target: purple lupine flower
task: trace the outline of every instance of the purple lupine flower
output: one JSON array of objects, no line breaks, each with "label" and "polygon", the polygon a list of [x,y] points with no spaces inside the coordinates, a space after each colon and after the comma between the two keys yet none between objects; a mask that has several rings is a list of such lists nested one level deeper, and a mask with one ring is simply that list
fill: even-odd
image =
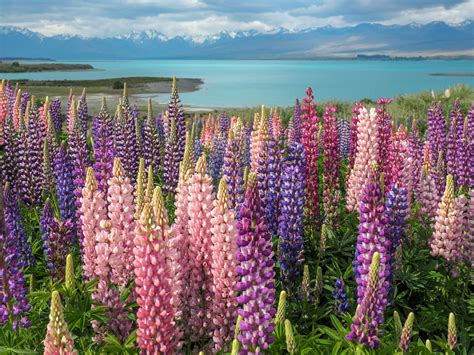
[{"label": "purple lupine flower", "polygon": [[49,200],[47,200],[44,207],[40,222],[44,250],[47,268],[50,275],[57,280],[63,280],[64,276],[67,255],[69,254],[74,235],[74,226],[72,220],[62,220],[58,221],[54,216]]},{"label": "purple lupine flower", "polygon": [[346,286],[342,278],[341,277],[336,279],[334,292],[333,290],[332,293],[333,296],[335,301],[334,306],[334,313],[339,316],[339,315],[343,315],[347,314],[349,310],[348,295],[346,290]]},{"label": "purple lupine flower", "polygon": [[152,106],[151,103],[151,99],[149,99],[148,104],[148,112],[146,120],[144,121],[143,132],[143,155],[145,166],[152,166],[153,172],[156,176],[160,171],[160,146],[158,140],[158,136],[155,124],[156,120],[153,116]]},{"label": "purple lupine flower", "polygon": [[79,130],[81,134],[81,137],[87,137],[88,125],[88,108],[86,98],[86,93],[85,89],[84,89],[78,103],[77,114],[78,124]]},{"label": "purple lupine flower", "polygon": [[379,327],[383,322],[383,312],[386,306],[386,289],[383,285],[385,276],[383,271],[380,253],[374,251],[370,264],[369,272],[367,278],[366,287],[362,298],[357,309],[350,332],[346,337],[348,340],[355,341],[370,348],[375,348],[380,345],[379,332]]},{"label": "purple lupine flower", "polygon": [[0,166],[1,170],[0,175],[0,180],[9,183],[14,193],[18,192],[17,191],[18,167],[19,162],[18,162],[20,151],[17,150],[18,144],[18,138],[13,124],[13,120],[12,116],[9,116],[3,127],[4,150],[4,154],[1,158],[2,163]]},{"label": "purple lupine flower", "polygon": [[300,104],[298,99],[296,99],[294,112],[293,121],[292,136],[292,140],[296,141],[297,142],[301,142],[301,117],[300,119],[301,109]]},{"label": "purple lupine flower", "polygon": [[31,247],[27,237],[19,207],[17,195],[14,194],[8,183],[5,186],[3,193],[4,210],[4,214],[6,229],[6,235],[12,238],[16,244],[16,252],[22,263],[25,267],[30,266],[34,263]]},{"label": "purple lupine flower", "polygon": [[52,120],[55,131],[56,132],[61,132],[62,128],[63,120],[62,122],[61,107],[61,102],[59,98],[55,98],[51,103],[50,108],[51,120]]},{"label": "purple lupine flower", "polygon": [[242,345],[241,354],[258,353],[265,351],[274,340],[272,336],[274,325],[272,319],[276,312],[274,307],[275,289],[275,277],[271,235],[266,224],[262,203],[259,197],[256,174],[252,174],[249,179],[245,200],[240,210],[240,220],[237,224],[238,234],[237,242],[239,249],[237,256],[239,263],[237,271],[241,278],[236,287],[240,293],[238,300],[240,306],[238,313],[242,318],[238,338]]},{"label": "purple lupine flower", "polygon": [[32,196],[31,189],[32,181],[31,183],[32,175],[29,170],[28,139],[27,129],[23,117],[20,121],[20,126],[16,143],[17,165],[17,184],[16,189],[22,201],[27,204],[31,204]]},{"label": "purple lupine flower", "polygon": [[235,135],[231,130],[229,133],[229,139],[224,158],[223,176],[225,177],[226,185],[228,190],[229,204],[230,206],[237,214],[244,199],[244,183],[243,176],[244,170],[242,160],[242,147],[241,134]]},{"label": "purple lupine flower", "polygon": [[[14,228],[11,224],[12,218],[2,200],[5,193],[0,185],[0,283],[0,326],[5,324],[9,319],[13,319],[12,327],[16,330],[18,326],[25,327],[29,327],[31,323],[25,315],[29,310],[31,306],[27,297],[28,291],[25,281],[23,272],[25,265],[21,255],[21,248],[19,244],[18,236],[11,232]],[[7,190],[6,195],[10,194]],[[8,190],[8,182],[6,188]]]},{"label": "purple lupine flower", "polygon": [[27,105],[30,100],[30,94],[27,92],[23,92],[21,95],[21,103],[22,115],[24,116],[26,111]]},{"label": "purple lupine flower", "polygon": [[418,190],[423,162],[423,144],[417,127],[416,120],[413,120],[412,126],[412,130],[409,136],[408,145],[408,153],[411,159],[412,163],[412,175],[413,187],[414,191],[418,191]]},{"label": "purple lupine flower", "polygon": [[386,230],[388,233],[388,237],[390,241],[389,248],[387,252],[389,255],[389,260],[386,279],[390,285],[390,295],[389,299],[391,299],[393,294],[393,286],[391,285],[393,278],[393,270],[395,263],[397,249],[400,244],[405,233],[406,222],[408,214],[408,193],[406,188],[400,187],[395,183],[386,195],[385,204],[385,213],[387,217],[387,226]]},{"label": "purple lupine flower", "polygon": [[27,140],[28,152],[28,162],[29,164],[28,169],[31,176],[31,203],[35,205],[40,204],[43,182],[43,176],[42,172],[43,162],[43,157],[44,141],[46,134],[46,128],[40,118],[39,111],[37,105],[33,104],[30,111],[30,116],[28,122]]},{"label": "purple lupine flower", "polygon": [[457,164],[456,168],[458,175],[458,186],[463,187],[463,186],[468,187],[469,185],[470,170],[472,169],[469,165],[470,160],[470,156],[469,147],[470,141],[469,143],[470,136],[468,123],[469,118],[467,116],[464,121],[462,136],[458,137],[456,154],[457,158],[456,164]]},{"label": "purple lupine flower", "polygon": [[295,289],[301,279],[302,271],[302,265],[304,261],[304,248],[303,244],[304,224],[305,170],[305,166],[304,149],[302,144],[297,142],[292,142],[288,148],[288,153],[284,162],[281,178],[281,190],[280,211],[278,231],[278,235],[281,236],[280,249],[280,260],[281,276],[285,289],[289,292]]},{"label": "purple lupine flower", "polygon": [[357,294],[357,303],[361,304],[366,289],[369,276],[369,269],[373,254],[379,251],[381,260],[380,272],[385,284],[383,289],[387,289],[388,283],[386,279],[390,271],[389,263],[391,246],[390,237],[387,228],[387,218],[382,198],[382,193],[379,182],[374,177],[376,173],[372,172],[373,176],[369,181],[363,191],[359,219],[359,232],[356,247],[356,272]]},{"label": "purple lupine flower", "polygon": [[223,111],[220,115],[219,122],[219,128],[221,133],[226,137],[227,137],[230,126],[230,117],[224,112]]},{"label": "purple lupine flower", "polygon": [[134,125],[135,141],[135,156],[136,156],[138,160],[143,157],[143,151],[144,127],[145,123],[141,118],[140,120],[140,115],[138,107],[135,104],[131,110],[131,116],[133,120]]},{"label": "purple lupine flower", "polygon": [[281,175],[282,171],[281,168],[282,152],[278,143],[274,138],[270,137],[267,143],[268,145],[268,182],[267,203],[266,207],[267,219],[270,231],[273,235],[277,234],[279,226],[280,207],[281,191]]},{"label": "purple lupine flower", "polygon": [[113,123],[105,105],[102,105],[99,115],[94,118],[93,124],[94,128],[93,130],[94,134],[93,139],[94,152],[93,154],[94,160],[93,167],[99,190],[103,192],[105,196],[108,189],[107,181],[112,177],[113,162],[114,158],[113,141]]},{"label": "purple lupine flower", "polygon": [[[473,103],[469,112],[467,116],[468,121],[467,124],[467,133],[469,133],[469,136],[467,136],[469,160],[468,167],[469,165],[469,173],[468,171],[469,179],[469,185],[470,189],[474,189],[474,103]],[[466,135],[466,131],[464,134]]]},{"label": "purple lupine flower", "polygon": [[341,159],[345,159],[349,156],[350,146],[350,125],[348,121],[342,118],[338,118],[337,123],[337,130],[339,138],[338,147],[339,156]]},{"label": "purple lupine flower", "polygon": [[201,141],[198,137],[194,137],[193,160],[195,164],[201,155],[202,155],[204,151],[204,147]]},{"label": "purple lupine flower", "polygon": [[55,157],[54,172],[56,177],[57,185],[57,191],[59,203],[59,209],[61,216],[65,219],[75,220],[77,206],[75,203],[75,186],[73,178],[73,170],[71,160],[64,142],[63,141]]},{"label": "purple lupine flower", "polygon": [[246,166],[250,166],[251,156],[250,148],[251,136],[251,129],[249,125],[245,125],[242,130],[242,138],[243,142],[242,146],[243,146],[242,150],[243,162],[244,167]]},{"label": "purple lupine flower", "polygon": [[444,157],[446,150],[446,123],[441,102],[434,101],[428,111],[428,122],[427,133],[428,139],[430,143],[430,149],[432,153],[432,162],[437,162],[439,153],[441,151]]},{"label": "purple lupine flower", "polygon": [[164,178],[165,182],[164,189],[167,192],[175,192],[179,176],[179,165],[184,155],[186,140],[186,122],[184,114],[177,90],[176,78],[173,78],[173,83],[172,92],[167,110],[169,123],[170,127],[167,139],[164,162]]},{"label": "purple lupine flower", "polygon": [[223,164],[224,162],[224,157],[227,145],[227,136],[221,133],[214,137],[213,144],[212,144],[208,162],[208,170],[212,178],[213,178],[214,184],[217,184],[221,177]]}]

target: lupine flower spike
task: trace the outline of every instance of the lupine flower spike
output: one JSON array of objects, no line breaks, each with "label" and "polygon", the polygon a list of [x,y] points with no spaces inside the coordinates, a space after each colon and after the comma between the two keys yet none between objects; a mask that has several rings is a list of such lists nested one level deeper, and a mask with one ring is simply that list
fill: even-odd
[{"label": "lupine flower spike", "polygon": [[408,352],[411,338],[414,319],[415,317],[413,312],[410,312],[406,320],[401,334],[399,346],[404,352]]}]

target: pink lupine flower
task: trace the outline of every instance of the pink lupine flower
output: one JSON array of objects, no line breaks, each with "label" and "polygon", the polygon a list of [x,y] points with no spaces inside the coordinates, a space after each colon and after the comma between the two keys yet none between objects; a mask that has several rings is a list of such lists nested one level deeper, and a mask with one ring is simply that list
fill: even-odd
[{"label": "pink lupine flower", "polygon": [[435,219],[435,223],[433,233],[431,240],[431,255],[441,257],[450,262],[460,262],[463,258],[463,249],[465,246],[465,234],[467,227],[467,200],[465,196],[461,195],[455,198],[454,193],[454,183],[452,175],[447,175],[446,186],[445,192],[439,205]]},{"label": "pink lupine flower", "polygon": [[426,162],[422,169],[419,185],[419,191],[417,200],[421,207],[420,210],[420,214],[423,216],[427,216],[430,221],[433,222],[438,208],[439,200],[439,195],[434,177],[431,174],[429,166]]},{"label": "pink lupine flower", "polygon": [[133,277],[133,241],[134,229],[133,206],[133,188],[128,177],[126,175],[119,158],[114,158],[113,175],[108,181],[108,192],[107,196],[108,206],[108,218],[111,224],[111,229],[114,234],[112,249],[121,250],[120,262],[112,269],[112,281],[118,285],[125,286]]},{"label": "pink lupine flower", "polygon": [[[262,147],[261,138],[261,134],[260,130],[261,122],[262,121],[258,113],[255,113],[253,124],[253,129],[251,133],[250,142],[250,156],[251,162],[250,160],[251,171],[257,172],[259,158]],[[267,134],[269,130],[263,129],[263,134]]]},{"label": "pink lupine flower", "polygon": [[66,323],[64,317],[64,311],[58,291],[53,291],[51,301],[49,320],[50,318],[47,328],[47,332],[44,341],[44,355],[74,355],[78,353],[74,348],[74,341]]},{"label": "pink lupine flower", "polygon": [[233,337],[235,322],[237,318],[237,292],[236,288],[237,278],[237,271],[236,273],[237,261],[236,257],[237,249],[237,232],[234,212],[230,207],[225,178],[221,178],[217,198],[214,202],[211,221],[212,243],[211,249],[212,255],[211,269],[213,277],[213,282],[212,319],[214,327],[213,339],[214,343],[214,352],[218,352],[226,346]]},{"label": "pink lupine flower", "polygon": [[362,197],[362,193],[370,178],[372,169],[371,165],[373,161],[378,161],[378,146],[377,125],[377,115],[376,111],[373,107],[369,113],[366,108],[361,108],[359,115],[357,146],[357,151],[354,163],[354,166],[349,177],[347,189],[347,199],[346,206],[349,211],[355,211],[359,208]]},{"label": "pink lupine flower", "polygon": [[212,252],[211,247],[212,243],[211,224],[211,214],[214,197],[212,179],[206,172],[205,168],[206,166],[205,156],[202,156],[197,162],[194,175],[189,179],[188,194],[188,207],[189,221],[188,230],[190,239],[189,260],[195,264],[191,266],[191,279],[188,287],[192,288],[188,302],[190,306],[191,310],[189,325],[191,332],[191,339],[196,340],[209,333],[211,327],[211,323],[208,315],[209,309],[212,299],[212,279],[211,266]]},{"label": "pink lupine flower", "polygon": [[[134,243],[135,243],[134,253],[135,257],[134,264],[137,301],[139,308],[137,312],[137,322],[138,328],[137,333],[138,345],[144,353],[155,354],[159,353],[171,354],[175,351],[174,336],[174,309],[171,303],[172,291],[170,269],[167,262],[166,240],[170,231],[167,222],[166,211],[162,201],[155,201],[156,207],[148,203],[145,204],[139,221],[136,226]],[[157,215],[153,217],[153,209]]]},{"label": "pink lupine flower", "polygon": [[81,205],[80,209],[81,215],[81,227],[83,235],[83,268],[86,279],[91,280],[96,278],[95,267],[96,253],[95,249],[96,243],[96,236],[101,232],[100,222],[106,218],[106,208],[103,193],[99,191],[92,167],[87,169],[86,183],[82,191]]}]

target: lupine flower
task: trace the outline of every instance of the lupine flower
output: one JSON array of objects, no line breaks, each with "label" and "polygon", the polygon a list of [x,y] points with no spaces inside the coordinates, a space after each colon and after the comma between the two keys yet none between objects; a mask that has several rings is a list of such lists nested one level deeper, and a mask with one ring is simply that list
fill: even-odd
[{"label": "lupine flower", "polygon": [[295,354],[297,349],[296,346],[296,342],[294,338],[293,331],[293,329],[291,323],[287,318],[285,321],[285,334],[287,350],[290,354]]},{"label": "lupine flower", "polygon": [[360,207],[359,224],[359,233],[356,248],[356,267],[357,299],[358,304],[361,304],[366,291],[369,278],[369,269],[373,254],[378,251],[381,263],[378,268],[380,271],[382,290],[380,291],[381,303],[386,302],[386,294],[388,286],[388,278],[390,273],[391,247],[390,235],[387,229],[387,218],[384,212],[384,208],[381,190],[379,182],[374,179],[375,172],[372,172],[372,176],[363,191],[362,199]]},{"label": "lupine flower", "polygon": [[28,130],[27,137],[29,171],[31,175],[31,203],[35,205],[39,203],[41,199],[42,186],[43,182],[42,166],[43,162],[43,146],[46,133],[46,128],[41,121],[39,115],[38,108],[34,103],[31,108],[28,124]]},{"label": "lupine flower", "polygon": [[68,254],[66,258],[65,275],[65,280],[64,284],[67,290],[70,290],[74,289],[75,285],[75,274],[74,263],[72,254]]},{"label": "lupine flower", "polygon": [[369,113],[365,108],[360,109],[358,128],[357,151],[353,168],[350,174],[347,186],[347,202],[346,207],[351,211],[355,211],[360,205],[364,188],[368,182],[371,170],[371,161],[378,161],[378,137],[375,133],[377,130],[377,112],[372,108]]},{"label": "lupine flower", "polygon": [[[123,287],[133,278],[133,237],[134,229],[133,206],[133,188],[128,177],[126,175],[119,158],[115,158],[114,163],[112,176],[108,181],[108,192],[107,197],[108,209],[107,216],[111,223],[111,227],[114,232],[114,244],[123,251],[122,259],[120,265],[116,265],[112,270],[113,274],[112,279],[116,284]],[[99,210],[102,216],[103,211]],[[100,199],[96,202],[100,203]],[[102,208],[101,203],[99,208]]]},{"label": "lupine flower", "polygon": [[212,327],[208,318],[208,313],[212,300],[212,274],[211,267],[212,251],[211,214],[214,197],[212,179],[205,171],[206,162],[203,155],[197,162],[194,175],[190,178],[188,188],[188,206],[189,222],[188,229],[190,238],[189,259],[195,264],[191,269],[191,278],[189,287],[194,288],[188,300],[191,309],[191,313],[189,321],[189,325],[192,339],[199,339],[203,336],[208,334]]},{"label": "lupine flower", "polygon": [[149,99],[148,104],[148,111],[147,118],[144,123],[143,132],[143,155],[144,161],[146,166],[152,166],[154,174],[158,174],[160,172],[161,164],[161,154],[159,141],[158,134],[155,126],[156,122],[153,113],[151,99]]},{"label": "lupine flower", "polygon": [[93,143],[94,151],[93,155],[94,159],[93,167],[98,185],[99,189],[106,195],[108,189],[107,181],[112,175],[113,161],[114,157],[113,142],[113,122],[107,110],[105,99],[103,97],[102,107],[98,116],[94,118],[93,124],[94,130]]},{"label": "lupine flower", "polygon": [[224,155],[226,150],[227,142],[227,135],[220,133],[219,135],[215,136],[209,153],[208,170],[214,181],[216,183],[219,181],[222,174],[222,169],[224,161]]},{"label": "lupine flower", "polygon": [[339,155],[338,150],[339,136],[337,130],[337,119],[335,115],[336,107],[330,106],[325,108],[323,119],[323,147],[324,159],[323,182],[324,186],[323,193],[324,217],[324,223],[331,227],[335,227],[337,210],[340,198],[339,183]]},{"label": "lupine flower", "polygon": [[146,203],[135,231],[134,266],[136,278],[135,278],[137,301],[139,308],[137,312],[137,322],[138,328],[137,335],[139,348],[148,353],[172,353],[174,349],[174,309],[171,303],[172,290],[170,270],[166,260],[166,240],[170,232],[167,222],[166,210],[164,209],[162,201],[157,201],[158,205],[154,206],[157,215],[153,216],[153,209],[150,204]]},{"label": "lupine flower", "polygon": [[283,290],[280,292],[278,306],[275,319],[275,324],[277,325],[283,323],[286,318],[287,299],[287,295],[286,291]]},{"label": "lupine flower", "polygon": [[474,104],[472,104],[471,108],[468,113],[467,118],[467,132],[465,124],[465,130],[464,135],[467,140],[468,144],[469,160],[468,159],[469,173],[469,184],[468,186],[472,189],[474,189]]},{"label": "lupine flower", "polygon": [[19,180],[17,185],[17,180],[20,177],[18,172],[19,168],[21,152],[18,148],[18,142],[19,138],[17,133],[14,128],[13,121],[11,117],[7,118],[3,127],[4,149],[4,155],[0,159],[0,177],[3,182],[8,182],[15,192],[17,192],[17,187],[20,183]]},{"label": "lupine flower", "polygon": [[400,339],[399,346],[404,352],[408,352],[411,338],[414,319],[415,317],[413,312],[410,312],[406,320],[403,328],[402,331]]},{"label": "lupine flower", "polygon": [[350,150],[350,124],[346,119],[342,118],[338,118],[337,121],[337,130],[339,139],[338,144],[338,150],[340,159],[344,159],[348,158]]},{"label": "lupine flower", "polygon": [[97,278],[95,270],[96,250],[96,236],[101,232],[100,222],[106,219],[106,208],[103,193],[98,188],[93,169],[89,168],[87,171],[86,182],[82,192],[82,197],[80,200],[81,206],[80,210],[81,216],[81,225],[83,236],[82,246],[83,266],[84,275],[88,281]]},{"label": "lupine flower", "polygon": [[438,159],[439,151],[444,156],[446,149],[446,124],[441,103],[434,101],[428,111],[428,126],[427,130],[428,138],[430,145],[430,149],[433,155],[433,161],[436,161]]},{"label": "lupine flower", "polygon": [[87,136],[88,124],[88,108],[86,98],[86,92],[85,88],[84,88],[81,96],[78,103],[77,113],[78,115],[77,120],[78,118],[78,124],[79,130],[82,136]]},{"label": "lupine flower", "polygon": [[451,350],[452,350],[456,347],[457,341],[457,332],[456,321],[454,313],[450,313],[449,315],[448,326],[448,344]]},{"label": "lupine flower", "polygon": [[460,137],[458,137],[456,154],[457,158],[456,164],[457,164],[456,168],[458,176],[458,182],[457,180],[459,186],[469,186],[470,172],[471,168],[469,164],[470,162],[469,141],[470,137],[468,123],[468,117],[466,117],[464,121],[463,131]]},{"label": "lupine flower", "polygon": [[288,149],[288,153],[283,168],[281,179],[282,183],[281,190],[280,210],[278,234],[281,238],[280,247],[280,257],[281,277],[287,291],[291,292],[299,283],[302,273],[302,265],[304,261],[304,248],[303,244],[304,220],[305,172],[305,164],[304,149],[302,144],[293,141]]},{"label": "lupine flower", "polygon": [[318,176],[319,144],[319,139],[318,135],[319,127],[319,119],[316,112],[316,105],[313,100],[314,100],[313,92],[311,88],[307,88],[306,93],[307,97],[303,98],[303,103],[301,116],[302,124],[302,141],[304,148],[306,163],[306,187],[307,215],[310,221],[315,222],[319,215]]},{"label": "lupine flower", "polygon": [[420,213],[422,216],[426,216],[431,223],[433,222],[435,217],[439,202],[439,195],[435,181],[431,174],[428,164],[424,164],[422,168],[419,186],[419,191],[417,200],[420,206]]},{"label": "lupine flower", "polygon": [[60,147],[55,158],[54,170],[57,184],[57,190],[59,201],[59,210],[62,217],[69,220],[74,220],[76,216],[76,209],[74,191],[74,187],[72,171],[72,166],[68,152],[65,143],[63,142]]},{"label": "lupine flower", "polygon": [[[3,275],[0,279],[0,325],[5,324],[9,319],[13,320],[12,328],[16,330],[18,326],[25,327],[29,327],[31,324],[25,314],[29,311],[30,307],[29,301],[27,297],[28,292],[28,288],[25,283],[24,274],[25,261],[22,252],[22,247],[19,241],[22,236],[17,234],[18,230],[15,226],[17,217],[11,214],[16,213],[8,206],[13,202],[9,190],[8,184],[6,183],[5,192],[0,185],[0,275]],[[5,206],[1,200],[5,197]]]},{"label": "lupine flower", "polygon": [[27,204],[31,203],[32,198],[31,185],[31,177],[29,161],[28,148],[28,140],[26,124],[24,118],[20,116],[20,127],[17,138],[16,145],[16,149],[17,175],[16,183],[18,184],[16,189],[22,201]]},{"label": "lupine flower", "polygon": [[57,220],[53,214],[53,212],[49,200],[47,200],[44,207],[40,222],[44,250],[48,272],[56,279],[60,280],[64,278],[65,267],[66,261],[66,257],[72,244],[74,236],[74,228],[71,220]]},{"label": "lupine flower", "polygon": [[249,149],[250,153],[250,167],[252,171],[257,171],[258,166],[259,158],[262,148],[262,141],[268,137],[262,137],[262,133],[267,134],[269,130],[260,129],[260,122],[261,122],[259,114],[255,112],[253,123],[253,130],[251,131],[249,139],[250,141]]},{"label": "lupine flower", "polygon": [[51,118],[53,123],[53,126],[56,132],[61,132],[63,121],[62,123],[61,108],[61,102],[59,98],[56,98],[51,102],[50,109]]},{"label": "lupine flower", "polygon": [[232,129],[229,134],[229,140],[224,157],[223,175],[226,181],[226,185],[228,189],[228,192],[230,207],[234,209],[237,214],[240,207],[243,202],[244,189],[243,188],[244,181],[243,180],[243,172],[244,172],[242,152],[241,148],[242,142],[241,134],[234,134]]},{"label": "lupine flower", "polygon": [[349,308],[348,297],[346,289],[346,287],[342,278],[337,278],[335,284],[335,289],[332,293],[333,296],[335,301],[334,308],[334,313],[337,315],[344,315],[348,313]]},{"label": "lupine flower", "polygon": [[311,289],[310,282],[311,284],[309,269],[308,265],[304,265],[303,272],[302,282],[301,283],[299,293],[302,300],[307,301],[305,302],[310,301],[311,297],[312,297],[311,293]]},{"label": "lupine flower", "polygon": [[386,195],[385,204],[385,211],[387,219],[387,227],[386,231],[390,240],[388,252],[389,256],[388,273],[387,278],[390,283],[393,277],[392,270],[395,260],[395,255],[398,247],[401,243],[405,232],[406,222],[408,215],[407,189],[400,187],[395,183]]},{"label": "lupine flower", "polygon": [[463,237],[464,239],[465,215],[467,212],[467,201],[464,195],[460,195],[457,199],[454,195],[454,183],[452,175],[447,175],[446,186],[445,192],[439,205],[435,219],[435,223],[431,240],[431,255],[435,256],[439,256],[450,262],[458,262],[462,260],[462,248],[464,244]]},{"label": "lupine flower", "polygon": [[399,346],[401,336],[403,327],[401,321],[399,314],[396,310],[394,310],[393,315],[393,325],[394,329],[393,330],[394,346],[397,347]]},{"label": "lupine flower", "polygon": [[74,348],[74,341],[72,335],[69,330],[66,322],[64,318],[64,314],[63,307],[59,293],[56,290],[52,292],[49,320],[47,328],[46,336],[44,340],[44,354],[53,355],[74,355],[78,353]]},{"label": "lupine flower", "polygon": [[436,161],[435,174],[435,179],[439,196],[440,198],[445,188],[446,182],[446,167],[445,162],[443,158],[443,154],[440,150],[438,157]]},{"label": "lupine flower", "polygon": [[265,220],[263,207],[260,200],[257,186],[256,175],[252,174],[249,178],[245,199],[240,211],[241,220],[236,224],[239,232],[238,241],[239,251],[237,255],[239,262],[238,272],[241,276],[241,281],[237,283],[237,288],[241,293],[238,299],[240,306],[239,313],[242,317],[238,339],[242,344],[241,354],[247,354],[251,352],[260,352],[266,350],[273,341],[272,333],[274,326],[272,319],[275,314],[275,309],[273,308],[275,292],[275,274],[273,269],[274,265],[271,238]]},{"label": "lupine flower", "polygon": [[412,176],[411,178],[413,182],[413,189],[417,192],[419,188],[420,176],[423,163],[423,146],[417,126],[416,120],[413,120],[412,125],[412,130],[409,136],[408,145],[408,153],[411,159],[413,165]]},{"label": "lupine flower", "polygon": [[360,110],[364,107],[362,103],[354,102],[354,107],[352,110],[353,115],[352,116],[350,130],[349,156],[349,167],[348,172],[349,174],[354,165],[355,159],[357,152],[357,147],[358,127]]},{"label": "lupine flower", "polygon": [[[377,131],[376,131],[378,143],[378,147],[379,151],[377,163],[379,167],[383,170],[387,165],[389,157],[389,150],[390,138],[392,127],[392,119],[391,115],[387,111],[387,107],[393,100],[389,98],[381,98],[376,101],[381,106],[376,109],[377,119]],[[385,172],[384,170],[384,175],[388,175]]]},{"label": "lupine flower", "polygon": [[211,213],[212,218],[211,221],[212,243],[211,250],[212,254],[211,269],[213,277],[213,290],[212,309],[214,351],[217,352],[225,347],[228,342],[232,339],[234,323],[237,317],[237,295],[236,291],[237,275],[236,271],[237,263],[236,257],[237,247],[236,239],[237,237],[237,231],[235,223],[235,213],[230,207],[225,178],[222,178],[219,187],[217,198],[214,202],[214,207]]},{"label": "lupine flower", "polygon": [[384,273],[381,269],[381,264],[380,255],[378,251],[373,254],[368,277],[364,294],[357,308],[353,323],[351,326],[351,330],[347,337],[348,340],[355,341],[370,348],[375,348],[380,345],[379,332],[379,327],[383,321],[383,314],[386,304],[384,297],[384,288],[383,284],[384,280]]},{"label": "lupine flower", "polygon": [[30,266],[34,263],[34,260],[30,244],[28,240],[18,202],[18,198],[16,194],[14,194],[8,182],[3,189],[4,216],[4,220],[6,228],[6,237],[11,238],[14,243],[20,261],[25,267]]}]

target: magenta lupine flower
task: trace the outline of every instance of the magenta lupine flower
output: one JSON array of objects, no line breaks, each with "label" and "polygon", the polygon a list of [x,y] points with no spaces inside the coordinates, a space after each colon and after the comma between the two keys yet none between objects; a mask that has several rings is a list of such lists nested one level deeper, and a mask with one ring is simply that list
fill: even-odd
[{"label": "magenta lupine flower", "polygon": [[339,154],[338,150],[339,136],[337,130],[337,119],[335,115],[336,107],[332,106],[329,106],[325,108],[323,119],[323,147],[324,161],[323,182],[324,186],[323,193],[324,219],[326,225],[333,227],[335,227],[336,214],[340,199],[341,194],[339,188]]},{"label": "magenta lupine flower", "polygon": [[104,99],[101,110],[98,116],[94,118],[93,125],[94,126],[93,133],[93,144],[94,150],[93,154],[94,160],[93,167],[98,185],[99,189],[106,195],[108,187],[107,182],[112,175],[113,161],[114,157],[113,142],[113,122],[107,110]]},{"label": "magenta lupine flower", "polygon": [[211,222],[212,242],[211,250],[212,254],[211,271],[213,276],[213,291],[212,310],[211,310],[213,326],[213,331],[214,353],[224,349],[229,342],[233,337],[235,324],[237,317],[237,292],[236,288],[237,280],[237,261],[236,257],[237,249],[237,232],[235,220],[235,214],[230,205],[226,187],[225,178],[222,178],[219,187],[217,198],[214,202],[214,207],[211,214],[212,216]]},{"label": "magenta lupine flower", "polygon": [[[153,207],[147,202],[144,207],[139,221],[135,230],[134,266],[136,278],[135,279],[138,308],[137,315],[137,322],[138,328],[137,332],[138,344],[142,351],[152,354],[156,353],[171,354],[175,351],[174,336],[174,308],[171,303],[172,295],[172,276],[167,262],[166,241],[170,232],[166,212],[162,201],[156,201]],[[152,215],[155,209],[155,216]]]},{"label": "magenta lupine flower", "polygon": [[349,211],[356,211],[360,205],[363,191],[369,180],[372,170],[371,163],[379,161],[378,154],[379,149],[378,147],[377,122],[377,115],[376,111],[373,107],[369,113],[366,108],[361,108],[359,112],[358,124],[357,151],[353,167],[349,176],[347,187],[347,197],[346,206]]},{"label": "magenta lupine flower", "polygon": [[237,257],[239,264],[237,271],[242,278],[237,284],[237,289],[241,293],[238,299],[240,306],[238,313],[242,318],[238,338],[242,344],[240,354],[259,353],[265,351],[274,340],[271,335],[274,329],[273,318],[276,312],[274,307],[275,289],[275,276],[271,236],[265,221],[264,211],[258,192],[256,176],[253,172],[249,179],[245,199],[240,211],[241,220],[237,223],[238,235],[237,243],[239,247]]},{"label": "magenta lupine flower", "polygon": [[389,98],[381,98],[376,101],[381,106],[376,109],[377,115],[377,129],[379,152],[377,164],[383,172],[389,157],[389,151],[390,139],[392,128],[392,119],[391,115],[387,111],[387,107],[393,100]]},{"label": "magenta lupine flower", "polygon": [[193,287],[193,291],[188,300],[191,309],[191,313],[188,326],[191,328],[191,339],[197,340],[208,334],[212,328],[211,321],[208,316],[209,309],[212,301],[212,278],[211,265],[212,253],[211,214],[214,197],[212,179],[206,172],[205,168],[206,164],[204,155],[197,162],[194,175],[190,178],[188,188],[188,206],[189,222],[188,229],[190,238],[189,259],[194,265],[191,269],[191,278],[189,287]]},{"label": "magenta lupine flower", "polygon": [[306,161],[306,184],[307,216],[309,217],[309,221],[316,222],[319,215],[318,177],[319,143],[318,133],[319,131],[319,118],[316,112],[316,105],[313,100],[314,100],[313,92],[311,88],[307,88],[306,93],[307,97],[303,98],[303,104],[301,108],[302,134],[302,140]]},{"label": "magenta lupine flower", "polygon": [[34,206],[40,203],[42,190],[43,180],[42,168],[43,164],[43,147],[46,134],[46,128],[40,119],[37,105],[33,104],[31,107],[28,125],[27,137],[29,172],[31,175],[30,179],[31,185],[31,202]]},{"label": "magenta lupine flower", "polygon": [[[376,172],[372,171],[370,180],[364,188],[360,206],[359,225],[359,232],[356,247],[356,256],[355,261],[356,267],[357,301],[360,305],[366,291],[369,275],[369,268],[374,253],[379,252],[381,261],[380,270],[380,275],[383,280],[383,288],[388,290],[388,283],[387,279],[390,273],[391,247],[390,235],[387,229],[387,218],[385,211],[380,183],[376,177]],[[384,298],[386,303],[386,292]]]},{"label": "magenta lupine flower", "polygon": [[367,284],[362,298],[358,305],[350,333],[347,336],[347,340],[356,341],[360,344],[362,344],[369,348],[375,348],[380,345],[379,332],[379,327],[383,322],[383,312],[386,306],[386,289],[384,286],[385,277],[382,266],[381,257],[379,252],[375,252],[371,259],[370,266],[370,270],[367,276]]},{"label": "magenta lupine flower", "polygon": [[428,111],[428,124],[427,131],[428,139],[430,143],[430,148],[433,155],[432,157],[433,161],[437,161],[439,152],[442,152],[444,158],[446,150],[446,123],[441,102],[434,101]]}]

